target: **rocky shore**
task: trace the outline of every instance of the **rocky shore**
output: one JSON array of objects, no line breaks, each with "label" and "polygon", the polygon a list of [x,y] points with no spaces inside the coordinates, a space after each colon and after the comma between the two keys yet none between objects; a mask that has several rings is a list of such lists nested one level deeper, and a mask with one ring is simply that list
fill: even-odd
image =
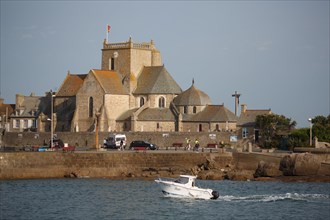
[{"label": "rocky shore", "polygon": [[183,173],[198,176],[198,179],[205,180],[221,180],[244,181],[271,181],[294,182],[330,182],[330,171],[328,166],[326,169],[321,170],[320,158],[316,155],[306,153],[287,155],[282,158],[279,164],[266,162],[261,160],[255,170],[247,169],[238,169],[233,163],[229,163],[225,166],[221,163],[207,159],[205,163],[199,164],[189,169],[162,168],[162,169],[151,168],[145,169],[137,173],[127,172],[129,173],[122,173],[119,179],[134,178],[150,180],[160,177],[169,177],[174,178]]}]

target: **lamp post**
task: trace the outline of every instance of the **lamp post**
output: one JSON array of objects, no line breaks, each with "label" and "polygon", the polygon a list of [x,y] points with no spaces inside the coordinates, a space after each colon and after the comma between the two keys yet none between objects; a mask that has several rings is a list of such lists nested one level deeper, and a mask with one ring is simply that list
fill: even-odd
[{"label": "lamp post", "polygon": [[53,131],[54,133],[53,128],[53,92],[54,91],[50,90],[51,100],[51,120],[50,118],[51,124],[51,149],[53,146],[53,142],[54,136]]},{"label": "lamp post", "polygon": [[95,135],[95,145],[96,149],[99,149],[99,140],[98,142],[99,136],[99,118],[101,114],[102,113],[98,112],[94,115],[96,115],[96,120]]},{"label": "lamp post", "polygon": [[312,146],[312,118],[309,118],[308,120],[310,123],[310,134],[309,145]]}]

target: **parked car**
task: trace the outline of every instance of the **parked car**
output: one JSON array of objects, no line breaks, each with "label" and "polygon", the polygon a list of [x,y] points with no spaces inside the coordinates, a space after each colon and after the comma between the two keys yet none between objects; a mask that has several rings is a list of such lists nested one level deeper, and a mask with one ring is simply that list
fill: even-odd
[{"label": "parked car", "polygon": [[139,140],[135,141],[132,141],[129,148],[132,150],[156,150],[157,148],[157,146],[148,142]]},{"label": "parked car", "polygon": [[108,138],[106,140],[105,138],[104,146],[102,147],[106,148],[110,148],[115,149],[120,147],[120,142],[123,141],[123,146],[125,149],[126,145],[126,141],[127,139],[125,134],[110,134]]}]

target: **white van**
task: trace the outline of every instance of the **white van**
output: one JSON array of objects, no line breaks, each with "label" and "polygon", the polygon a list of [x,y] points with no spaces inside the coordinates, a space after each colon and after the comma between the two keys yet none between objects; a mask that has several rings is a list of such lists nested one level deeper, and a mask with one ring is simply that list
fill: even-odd
[{"label": "white van", "polygon": [[124,148],[126,147],[127,143],[127,139],[125,134],[110,134],[108,138],[106,139],[105,146],[103,147],[108,148],[118,148],[120,147],[120,143],[122,139]]}]

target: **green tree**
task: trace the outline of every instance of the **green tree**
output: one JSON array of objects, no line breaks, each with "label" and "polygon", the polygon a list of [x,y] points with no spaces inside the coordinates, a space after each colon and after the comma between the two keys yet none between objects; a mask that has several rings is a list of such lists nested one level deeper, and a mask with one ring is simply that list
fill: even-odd
[{"label": "green tree", "polygon": [[309,145],[309,128],[299,128],[301,129],[296,129],[294,130],[289,134],[288,147],[289,150],[293,150],[294,147],[308,147]]},{"label": "green tree", "polygon": [[261,146],[265,148],[279,148],[281,143],[283,143],[283,138],[288,136],[293,128],[296,126],[296,122],[282,115],[272,114],[268,114],[266,115],[258,115],[256,118],[256,126],[259,130],[261,135]]},{"label": "green tree", "polygon": [[312,132],[313,138],[316,136],[320,142],[330,142],[330,115],[326,116],[328,117],[322,116],[317,116],[312,119],[312,125],[313,123]]}]

